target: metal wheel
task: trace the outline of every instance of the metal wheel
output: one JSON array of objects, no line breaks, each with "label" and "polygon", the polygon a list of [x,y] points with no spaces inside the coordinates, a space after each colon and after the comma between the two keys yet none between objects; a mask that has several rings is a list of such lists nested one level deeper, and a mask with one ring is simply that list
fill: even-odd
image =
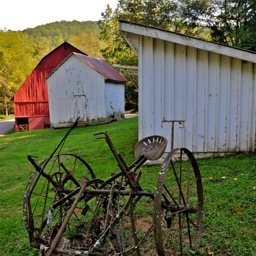
[{"label": "metal wheel", "polygon": [[[85,238],[91,237],[91,243],[87,250],[90,255],[104,255],[108,256],[113,255],[147,255],[142,252],[148,251],[152,248],[153,236],[153,227],[152,212],[146,212],[142,210],[143,206],[151,204],[151,211],[153,208],[153,202],[152,198],[142,197],[133,195],[130,190],[126,190],[119,184],[110,184],[99,187],[98,191],[102,189],[96,197],[91,200],[90,205],[93,201],[97,201],[91,219],[91,224],[84,233]],[[146,244],[148,248],[144,248]]]},{"label": "metal wheel", "polygon": [[[49,245],[52,239],[56,234],[73,202],[76,195],[79,191],[79,189],[82,184],[82,177],[89,180],[96,178],[91,168],[88,163],[78,156],[71,154],[57,154],[43,161],[33,172],[30,178],[25,191],[23,207],[24,219],[29,235],[31,246],[38,248],[42,244]],[[78,212],[79,203],[76,210]],[[83,211],[82,207],[79,211]]]},{"label": "metal wheel", "polygon": [[88,226],[84,230],[84,236],[90,239],[90,243],[87,248],[89,255],[116,255],[124,250],[124,228],[122,225],[122,220],[129,206],[131,199],[129,192],[128,192],[121,196],[120,192],[121,188],[119,184],[108,184],[104,183],[99,189],[99,193],[87,203],[94,206],[94,210],[91,206],[92,211]]},{"label": "metal wheel", "polygon": [[84,237],[90,238],[90,244],[86,249],[89,255],[102,255],[106,256],[115,255],[154,255],[155,251],[153,243],[152,245],[153,233],[153,222],[152,217],[153,201],[152,197],[133,195],[132,190],[127,190],[119,184],[108,184],[104,183],[97,190],[98,196],[92,198],[88,204],[92,204],[93,201],[97,202],[91,215],[90,221],[90,225],[84,228]]},{"label": "metal wheel", "polygon": [[189,255],[188,251],[193,248],[193,242],[202,231],[203,207],[203,194],[202,183],[199,169],[196,161],[192,153],[186,148],[172,150],[167,156],[161,168],[158,179],[156,189],[154,201],[154,229],[156,246],[158,255]]}]

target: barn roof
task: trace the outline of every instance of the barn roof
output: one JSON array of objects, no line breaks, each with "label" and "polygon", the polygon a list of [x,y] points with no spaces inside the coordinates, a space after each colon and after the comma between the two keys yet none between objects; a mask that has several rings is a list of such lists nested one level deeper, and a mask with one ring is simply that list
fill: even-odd
[{"label": "barn roof", "polygon": [[[14,94],[11,100],[22,102],[28,102],[29,100],[34,102],[43,101],[47,101],[48,96],[46,83],[45,78],[65,59],[70,53],[75,52],[86,54],[67,42],[64,42],[43,57],[26,79],[20,86]],[[47,93],[42,93],[42,91],[45,92]]]},{"label": "barn roof", "polygon": [[[256,63],[256,56],[254,51],[252,51],[240,48],[228,46],[200,39],[194,37],[179,33],[157,28],[150,26],[140,24],[126,21],[122,20],[119,20],[119,28],[123,35],[126,40],[134,50],[134,51],[138,53],[138,48],[139,36],[144,36],[159,39],[170,42],[192,47],[203,50],[209,51],[235,58],[239,58],[239,59],[251,62]],[[131,34],[135,35],[132,38]]]},{"label": "barn roof", "polygon": [[[70,44],[66,41],[55,48],[50,52],[43,57],[37,65],[36,68],[42,66],[49,65],[49,63],[47,64],[45,64],[45,61],[47,61],[51,55],[55,55],[53,54],[59,52],[61,53],[57,54],[57,56],[54,56],[55,60],[56,63],[54,63],[56,66],[55,65],[54,69],[60,62],[60,59],[64,59],[62,57],[63,51],[61,49],[63,48],[65,50],[69,50],[69,52],[72,52],[68,49],[73,49],[73,52],[81,53],[85,55],[88,55],[77,48]],[[57,63],[57,65],[56,64]]]},{"label": "barn roof", "polygon": [[73,52],[54,70],[53,71],[48,77],[53,73],[68,59],[72,56],[75,56],[85,63],[93,69],[102,75],[105,79],[106,80],[118,83],[125,83],[127,80],[112,66],[102,59],[98,58],[91,57],[84,54],[78,53]]}]

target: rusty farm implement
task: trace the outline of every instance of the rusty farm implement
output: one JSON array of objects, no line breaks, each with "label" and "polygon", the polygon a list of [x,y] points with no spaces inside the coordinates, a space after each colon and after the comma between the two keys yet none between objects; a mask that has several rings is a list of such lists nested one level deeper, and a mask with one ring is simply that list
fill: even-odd
[{"label": "rusty farm implement", "polygon": [[50,156],[39,164],[32,155],[27,157],[35,168],[28,182],[25,193],[23,206],[24,218],[31,246],[39,249],[41,255],[169,255],[187,255],[188,250],[193,249],[193,241],[202,231],[203,207],[203,191],[199,168],[193,155],[187,148],[174,149],[165,156],[159,172],[154,191],[146,191],[142,185],[142,172],[139,168],[147,161],[154,161],[162,157],[166,149],[167,141],[164,137],[157,135],[144,138],[135,145],[135,161],[128,165],[116,150],[107,132],[94,134],[99,138],[105,139],[120,169],[119,173],[112,173],[108,179],[103,180],[96,176],[89,164],[79,156],[74,154],[62,154],[61,149],[68,135],[76,125],[76,121]]}]

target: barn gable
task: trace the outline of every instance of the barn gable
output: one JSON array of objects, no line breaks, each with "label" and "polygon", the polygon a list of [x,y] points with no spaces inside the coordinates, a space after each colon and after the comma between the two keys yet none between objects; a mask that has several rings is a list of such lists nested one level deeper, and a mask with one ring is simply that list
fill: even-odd
[{"label": "barn gable", "polygon": [[59,46],[45,56],[38,64],[32,72],[27,78],[24,82],[15,93],[13,98],[14,102],[15,126],[16,131],[39,129],[43,128],[49,124],[49,115],[48,96],[48,92],[47,85],[45,79],[50,73],[54,69],[72,52],[83,53],[73,46],[66,42],[65,42]]},{"label": "barn gable", "polygon": [[186,147],[194,152],[213,153],[218,153],[248,151],[255,151],[255,144],[256,100],[255,96],[256,82],[256,76],[255,67],[256,57],[253,52],[201,40],[188,36],[138,24],[123,21],[119,21],[119,27],[124,37],[138,55],[139,61],[139,139],[155,134],[160,134],[169,139],[169,150],[173,147]]},{"label": "barn gable", "polygon": [[121,119],[124,114],[124,84],[127,80],[104,60],[87,56],[79,53],[72,53],[46,78],[48,85],[49,98],[50,118],[51,127],[69,127],[79,116],[79,122],[86,124],[91,124],[104,123],[114,119]]}]

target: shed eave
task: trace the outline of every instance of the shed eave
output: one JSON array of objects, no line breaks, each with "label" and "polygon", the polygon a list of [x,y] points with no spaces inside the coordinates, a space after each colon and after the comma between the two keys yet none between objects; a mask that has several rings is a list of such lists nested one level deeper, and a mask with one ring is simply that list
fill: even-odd
[{"label": "shed eave", "polygon": [[[227,46],[207,41],[182,34],[177,33],[157,28],[135,23],[127,22],[128,21],[119,20],[119,31],[137,35],[144,36],[158,39],[182,45],[188,46],[207,51],[212,52],[247,61],[251,62],[256,63],[256,54],[250,51],[234,47]],[[125,36],[125,40],[130,40],[130,37]],[[133,42],[128,41],[129,44]]]}]

